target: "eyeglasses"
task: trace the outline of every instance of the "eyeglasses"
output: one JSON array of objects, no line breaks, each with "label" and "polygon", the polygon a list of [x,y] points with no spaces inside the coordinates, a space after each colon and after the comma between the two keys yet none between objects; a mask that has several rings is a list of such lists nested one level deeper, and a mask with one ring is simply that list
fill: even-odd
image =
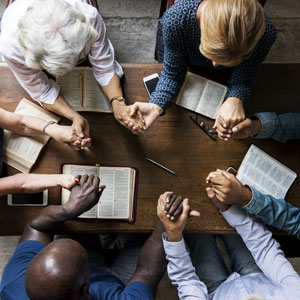
[{"label": "eyeglasses", "polygon": [[205,121],[199,120],[198,122],[198,115],[197,113],[195,118],[194,119],[191,115],[190,118],[190,119],[206,133],[212,140],[216,142],[216,140],[217,132],[213,130],[214,129],[208,127],[204,122]]}]

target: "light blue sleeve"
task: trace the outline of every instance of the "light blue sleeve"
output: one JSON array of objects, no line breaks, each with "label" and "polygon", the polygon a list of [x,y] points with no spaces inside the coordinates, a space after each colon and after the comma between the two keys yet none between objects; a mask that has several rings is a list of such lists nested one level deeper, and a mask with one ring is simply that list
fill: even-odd
[{"label": "light blue sleeve", "polygon": [[260,219],[265,223],[272,226],[285,231],[300,238],[300,209],[288,203],[283,199],[277,199],[269,195],[263,194],[251,186],[252,194],[252,199],[248,205],[243,208],[249,212],[249,213],[253,214]]},{"label": "light blue sleeve", "polygon": [[167,261],[168,259],[168,265],[167,267],[168,275],[173,285],[177,287],[179,299],[190,300],[194,300],[199,299],[204,300],[208,300],[208,293],[207,289],[205,285],[199,278],[195,273],[195,269],[192,264],[189,254],[186,249],[185,244],[183,239],[178,242],[167,242],[165,232],[162,237]]},{"label": "light blue sleeve", "polygon": [[259,268],[263,271],[264,275],[275,283],[280,285],[288,297],[285,299],[299,299],[300,291],[300,278],[299,276],[290,263],[285,257],[283,252],[280,248],[280,244],[276,240],[272,238],[272,234],[262,222],[258,221],[255,217],[250,215],[239,206],[232,205],[231,208],[222,213],[227,222],[233,227],[234,227],[241,237],[252,255]]},{"label": "light blue sleeve", "polygon": [[255,138],[261,139],[270,138],[277,140],[275,141],[284,142],[291,140],[300,139],[300,113],[290,113],[278,115],[274,112],[261,112],[254,115],[261,121],[262,125],[262,129],[259,135],[258,134]]}]

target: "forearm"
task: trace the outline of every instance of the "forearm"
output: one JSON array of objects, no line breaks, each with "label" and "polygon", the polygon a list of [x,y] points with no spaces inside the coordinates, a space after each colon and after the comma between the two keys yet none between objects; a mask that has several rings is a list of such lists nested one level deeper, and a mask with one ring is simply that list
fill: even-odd
[{"label": "forearm", "polygon": [[160,280],[164,273],[167,263],[165,258],[165,254],[161,237],[164,231],[163,227],[160,222],[152,234],[148,239],[144,245],[139,255],[137,266],[136,270],[132,277],[128,283],[135,281],[142,281],[148,286],[154,296],[156,293],[156,288]]},{"label": "forearm", "polygon": [[22,173],[7,177],[5,177],[0,179],[0,195],[4,195],[14,193],[35,193],[52,187],[56,187],[60,185],[60,181],[61,175],[59,174],[50,174],[52,175],[44,174],[20,174]]},{"label": "forearm", "polygon": [[114,75],[107,86],[101,86],[102,90],[106,96],[109,100],[114,97],[123,96],[119,75],[115,74]]},{"label": "forearm", "polygon": [[262,112],[254,115],[262,122],[262,129],[260,133],[255,137],[261,139],[268,138],[272,138],[280,142],[285,142],[291,140],[300,139],[300,113],[291,113],[278,115],[274,112]]},{"label": "forearm", "polygon": [[79,116],[79,115],[66,101],[61,95],[59,95],[53,104],[43,104],[47,109],[60,115],[68,119],[73,121],[74,118]]},{"label": "forearm", "polygon": [[288,203],[283,199],[276,199],[269,195],[265,195],[260,192],[251,186],[252,192],[252,198],[250,202],[244,209],[253,214],[267,224],[282,230],[286,231],[290,234],[295,235],[300,239],[300,209]]},{"label": "forearm", "polygon": [[169,277],[172,282],[172,284],[176,286],[178,290],[178,294],[180,299],[208,299],[208,292],[206,287],[204,283],[200,281],[198,276],[196,274],[189,255],[185,247],[184,240],[182,239],[178,242],[168,242],[164,233],[163,238],[164,248],[166,253],[166,257],[168,261],[168,265],[167,268]]},{"label": "forearm", "polygon": [[235,228],[242,238],[245,244],[251,253],[257,264],[266,276],[270,278],[273,281],[281,284],[293,282],[295,280],[299,283],[299,277],[291,265],[284,256],[279,244],[272,238],[272,234],[262,223],[257,221],[256,219],[241,208],[237,206],[233,206],[229,209],[222,213],[228,223]]},{"label": "forearm", "polygon": [[49,206],[44,208],[41,212],[28,223],[18,243],[28,240],[36,240],[46,244],[50,243],[53,239],[54,235],[58,229],[65,221],[69,219],[67,215],[64,210],[63,206]]}]

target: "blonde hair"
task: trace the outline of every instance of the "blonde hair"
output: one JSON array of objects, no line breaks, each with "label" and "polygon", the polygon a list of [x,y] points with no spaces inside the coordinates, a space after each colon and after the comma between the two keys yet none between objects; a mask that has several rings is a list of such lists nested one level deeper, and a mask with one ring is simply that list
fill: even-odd
[{"label": "blonde hair", "polygon": [[84,15],[65,1],[63,0],[36,0],[31,3],[24,15],[19,22],[18,27],[18,41],[22,52],[25,58],[25,62],[28,67],[35,69],[44,69],[53,75],[58,76],[62,75],[74,68],[78,61],[80,55],[87,43],[96,41],[97,32],[92,26]]},{"label": "blonde hair", "polygon": [[255,0],[207,0],[202,4],[203,6],[200,12],[200,19],[201,41],[199,49],[202,54],[209,59],[219,64],[227,66],[233,66],[237,65],[242,61],[243,57],[249,53],[256,45],[260,38],[262,37],[265,30],[265,18],[262,6]]}]

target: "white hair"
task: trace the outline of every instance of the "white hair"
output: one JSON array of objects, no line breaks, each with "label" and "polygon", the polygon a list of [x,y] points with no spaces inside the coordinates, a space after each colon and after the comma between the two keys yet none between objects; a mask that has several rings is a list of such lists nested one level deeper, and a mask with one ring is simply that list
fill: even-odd
[{"label": "white hair", "polygon": [[34,69],[44,69],[51,74],[57,76],[61,76],[75,67],[78,61],[80,54],[88,42],[94,42],[97,36],[97,32],[91,25],[84,15],[65,1],[63,0],[36,0],[31,3],[24,15],[19,22],[18,27],[19,31],[18,36],[18,40],[27,66]]},{"label": "white hair", "polygon": [[245,297],[241,300],[265,300],[259,296],[255,295],[249,295]]}]

